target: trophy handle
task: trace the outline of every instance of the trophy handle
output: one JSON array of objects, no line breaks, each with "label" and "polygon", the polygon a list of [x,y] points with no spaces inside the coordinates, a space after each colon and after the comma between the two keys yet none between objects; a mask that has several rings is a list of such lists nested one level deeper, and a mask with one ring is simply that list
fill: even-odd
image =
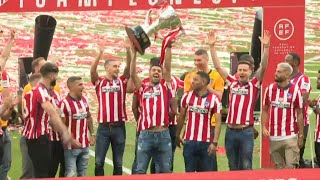
[{"label": "trophy handle", "polygon": [[152,10],[151,8],[147,13],[145,18],[145,22],[144,23],[145,27],[147,27],[151,24],[150,20],[150,17]]}]

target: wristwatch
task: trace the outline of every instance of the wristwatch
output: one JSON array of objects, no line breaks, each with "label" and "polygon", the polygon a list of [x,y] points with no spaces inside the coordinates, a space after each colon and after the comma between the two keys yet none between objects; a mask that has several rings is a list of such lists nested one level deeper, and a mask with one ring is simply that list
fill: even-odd
[{"label": "wristwatch", "polygon": [[219,144],[216,142],[212,142],[213,145],[217,146]]},{"label": "wristwatch", "polygon": [[315,106],[314,105],[312,109],[314,110],[312,111],[317,111],[315,110],[319,107],[316,105]]}]

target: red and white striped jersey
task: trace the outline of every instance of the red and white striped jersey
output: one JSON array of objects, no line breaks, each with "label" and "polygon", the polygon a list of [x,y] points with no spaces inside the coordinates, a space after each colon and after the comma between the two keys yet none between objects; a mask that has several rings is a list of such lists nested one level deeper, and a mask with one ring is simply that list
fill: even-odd
[{"label": "red and white striped jersey", "polygon": [[269,128],[270,136],[289,136],[297,134],[298,130],[297,125],[297,110],[302,108],[302,98],[301,93],[298,86],[291,84],[286,88],[279,88],[277,83],[273,83],[266,88],[265,93],[263,105],[269,106]]},{"label": "red and white striped jersey", "polygon": [[[302,94],[308,92],[306,93],[310,93],[312,89],[311,83],[309,77],[307,76],[303,73],[299,73],[298,75],[291,79],[291,83],[292,83],[298,86]],[[309,124],[308,105],[309,107],[309,105],[307,100],[304,104],[304,112],[303,110],[304,116],[304,124],[307,125]]]},{"label": "red and white striped jersey", "polygon": [[139,96],[140,98],[140,110],[141,110],[139,119],[138,124],[137,130],[140,131],[151,128],[157,126],[168,126],[169,124],[169,112],[170,104],[169,102],[172,97],[172,95],[169,91],[171,90],[170,84],[165,83],[165,84],[160,83],[154,86],[149,85],[149,83],[145,84],[144,82],[139,90],[140,94]]},{"label": "red and white striped jersey", "polygon": [[22,111],[24,119],[24,123],[23,128],[21,134],[21,135],[26,137],[30,134],[29,133],[28,129],[31,128],[28,126],[32,125],[30,123],[30,111],[32,108],[31,95],[32,97],[32,91],[29,91],[29,92],[25,94],[23,98],[23,102],[22,105],[23,103]]},{"label": "red and white striped jersey", "polygon": [[218,97],[212,93],[208,93],[206,96],[198,97],[193,91],[189,91],[182,96],[181,103],[181,107],[187,108],[187,121],[184,139],[205,142],[212,142],[213,138],[211,132],[211,120],[212,116],[216,113],[221,113],[222,106],[220,101]]},{"label": "red and white striped jersey", "polygon": [[4,88],[8,88],[10,85],[10,79],[6,71],[4,69],[1,74],[1,86]]},{"label": "red and white striped jersey", "polygon": [[[171,76],[171,81],[170,81],[172,89],[171,94],[172,97],[175,97],[175,95],[179,88],[183,88],[184,86],[184,81],[182,81],[178,78],[175,76]],[[169,125],[177,125],[177,122],[176,115],[174,119],[169,119],[170,122]],[[142,80],[142,83],[149,83],[150,81],[150,79],[148,78],[146,78]],[[139,98],[139,94],[140,96],[138,89],[137,91],[136,89],[135,93]],[[165,80],[163,78],[161,81],[162,84],[165,84]]]},{"label": "red and white striped jersey", "polygon": [[[61,98],[58,92],[54,90],[50,91],[52,92],[52,105],[53,105],[55,109],[59,109],[59,105],[61,100]],[[52,127],[49,124],[49,140],[52,141],[60,141],[60,137],[58,133],[54,131]],[[49,120],[50,122],[50,119]]]},{"label": "red and white striped jersey", "polygon": [[99,104],[98,115],[98,121],[99,123],[108,122],[121,122],[126,120],[127,118],[125,105],[126,93],[127,80],[125,76],[121,76],[120,78],[113,80],[109,80],[105,78],[100,77],[96,83],[95,81],[95,88]]},{"label": "red and white striped jersey", "polygon": [[[69,95],[67,97],[62,100],[60,104],[60,108],[64,116],[66,121],[65,122],[68,129],[68,131],[72,136],[74,139],[81,143],[83,149],[84,148],[89,146],[89,137],[88,122],[87,118],[90,113],[88,99],[83,96],[80,100],[76,100]],[[69,144],[68,149],[72,149],[70,145]]]},{"label": "red and white striped jersey", "polygon": [[[314,138],[316,142],[320,142],[320,115],[318,114],[316,114],[316,121],[315,134],[314,132],[315,137]],[[317,100],[316,106],[318,107],[316,108],[320,108],[320,95]]]},{"label": "red and white striped jersey", "polygon": [[52,97],[50,96],[50,92],[43,84],[39,83],[38,86],[31,91],[30,103],[30,107],[26,107],[28,108],[30,114],[27,117],[26,121],[30,121],[26,131],[28,131],[27,134],[29,134],[25,137],[28,139],[38,139],[41,135],[45,135],[49,133],[49,117],[48,115],[41,106],[43,102],[49,101],[51,102]]},{"label": "red and white striped jersey", "polygon": [[250,125],[254,124],[254,116],[253,114],[255,102],[258,95],[259,89],[261,86],[261,82],[255,77],[248,82],[247,84],[243,84],[238,81],[234,76],[229,75],[227,78],[227,83],[229,87],[230,91],[229,98],[229,110],[227,118],[227,124],[246,125]]}]

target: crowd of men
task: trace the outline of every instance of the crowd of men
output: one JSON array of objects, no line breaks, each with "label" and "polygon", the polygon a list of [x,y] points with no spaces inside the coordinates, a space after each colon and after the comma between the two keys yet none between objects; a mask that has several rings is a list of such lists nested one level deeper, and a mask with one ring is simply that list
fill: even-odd
[{"label": "crowd of men", "polygon": [[[224,89],[229,88],[228,116],[226,122],[225,147],[230,170],[252,170],[254,141],[258,132],[254,127],[254,107],[261,91],[261,84],[265,75],[268,62],[271,34],[266,30],[260,38],[263,51],[260,67],[252,77],[254,59],[249,55],[242,55],[237,66],[237,75],[231,75],[223,68],[215,50],[217,39],[215,31],[209,31],[208,36],[208,45],[214,69],[209,68],[209,55],[205,49],[199,49],[194,54],[195,69],[179,78],[171,74],[171,59],[174,43],[168,45],[165,50],[164,64],[157,57],[151,58],[148,78],[141,80],[137,73],[137,51],[131,43],[126,44],[126,65],[123,73],[120,72],[120,62],[112,59],[104,60],[105,75],[98,75],[97,67],[103,56],[104,47],[100,47],[98,56],[92,63],[90,71],[91,81],[95,89],[98,101],[97,128],[95,133],[88,100],[83,94],[84,87],[82,78],[78,76],[70,76],[66,82],[69,92],[65,97],[60,97],[60,89],[56,82],[59,72],[58,66],[41,57],[32,61],[32,73],[29,78],[29,84],[24,87],[22,105],[24,126],[21,134],[20,145],[22,157],[22,179],[55,177],[59,168],[59,177],[87,176],[90,145],[95,145],[95,176],[103,176],[106,154],[111,144],[114,175],[122,175],[123,160],[126,138],[126,93],[133,93],[132,109],[137,125],[135,157],[132,167],[132,174],[146,174],[151,161],[151,173],[172,173],[175,149],[182,146],[186,172],[218,171],[218,166],[216,153],[221,130],[221,100]],[[308,106],[312,107],[316,114],[317,126],[315,137],[315,146],[318,162],[320,162],[320,100],[310,100],[311,83],[309,78],[299,70],[300,58],[297,54],[291,53],[284,57],[284,62],[277,65],[274,82],[266,88],[261,113],[262,134],[270,139],[270,154],[276,168],[297,168],[303,165],[303,154],[309,125]],[[0,148],[0,180],[7,179],[11,161],[11,144],[6,124],[15,106],[20,102],[19,98],[13,99],[8,90],[9,83],[5,68],[15,34],[12,30],[11,37],[1,55],[1,101],[0,116],[2,120]],[[320,75],[318,75],[317,88],[320,88]]]}]

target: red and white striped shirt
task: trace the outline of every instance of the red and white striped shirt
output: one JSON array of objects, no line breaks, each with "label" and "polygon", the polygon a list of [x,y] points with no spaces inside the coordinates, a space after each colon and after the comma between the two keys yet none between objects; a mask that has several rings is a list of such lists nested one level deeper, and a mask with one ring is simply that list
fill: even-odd
[{"label": "red and white striped shirt", "polygon": [[[316,128],[315,126],[316,130],[315,128],[314,138],[316,142],[320,142],[320,115],[318,114],[316,114]],[[320,95],[317,100],[316,106],[318,107],[316,108],[320,108]]]},{"label": "red and white striped shirt", "polygon": [[302,98],[301,93],[298,87],[292,84],[291,84],[286,88],[279,88],[276,82],[266,88],[263,105],[269,106],[269,131],[271,137],[275,136],[276,137],[283,136],[281,137],[287,136],[291,136],[297,134],[298,130],[297,125],[297,110],[302,108]]},{"label": "red and white striped shirt", "polygon": [[127,118],[125,105],[126,93],[127,80],[125,76],[121,76],[121,77],[115,80],[109,80],[105,78],[100,77],[96,83],[95,82],[95,86],[98,102],[99,102],[98,117],[98,121],[99,123],[110,122],[121,122],[126,120]]},{"label": "red and white striped shirt", "polygon": [[26,93],[23,98],[23,103],[21,103],[25,106],[23,108],[22,106],[22,111],[24,119],[24,123],[23,128],[21,134],[22,136],[27,137],[29,135],[29,131],[28,131],[30,124],[30,109],[32,108],[32,104],[31,99],[32,93],[30,93],[33,91],[31,91],[27,93]]},{"label": "red and white striped shirt", "polygon": [[4,69],[1,74],[1,86],[4,88],[8,88],[10,85],[10,79],[6,71]]},{"label": "red and white striped shirt", "polygon": [[[82,147],[82,148],[89,147],[89,137],[88,122],[87,118],[90,113],[88,101],[84,96],[80,99],[82,100],[76,100],[69,95],[61,101],[60,108],[63,114],[66,119],[66,125],[68,129],[68,131],[72,136],[74,139],[81,143]],[[72,149],[70,145],[69,144],[68,149]]]},{"label": "red and white striped shirt", "polygon": [[46,88],[43,84],[39,83],[38,86],[31,91],[30,103],[30,107],[26,107],[29,111],[30,115],[26,117],[29,118],[24,120],[29,121],[30,121],[28,126],[27,127],[27,134],[29,134],[25,137],[28,139],[38,139],[41,135],[45,135],[49,133],[49,117],[48,115],[41,106],[43,102],[50,101],[50,103],[52,98],[50,95],[50,91],[46,89]]},{"label": "red and white striped shirt", "polygon": [[140,110],[141,110],[139,119],[138,124],[137,130],[140,131],[151,128],[157,126],[168,126],[169,124],[169,110],[170,104],[169,102],[173,95],[169,92],[171,88],[169,83],[165,83],[165,84],[160,83],[154,86],[149,85],[149,83],[147,84],[143,83],[140,89],[139,88],[140,96],[139,94],[140,100]]},{"label": "red and white striped shirt", "polygon": [[259,89],[261,85],[261,82],[255,77],[248,82],[247,84],[243,84],[238,81],[234,76],[229,75],[227,78],[227,83],[229,87],[230,91],[229,98],[229,110],[227,118],[227,124],[246,125],[250,125],[254,124],[254,118],[253,114],[255,102],[258,95]]},{"label": "red and white striped shirt", "polygon": [[193,91],[189,91],[182,96],[181,103],[181,107],[187,108],[187,121],[184,139],[205,142],[212,142],[211,125],[211,120],[212,116],[216,113],[221,113],[222,106],[220,101],[218,97],[212,93],[207,92],[209,93],[202,97],[198,97]]},{"label": "red and white striped shirt", "polygon": [[[184,86],[184,81],[181,81],[178,77],[174,76],[171,76],[171,81],[170,81],[172,89],[171,94],[172,97],[175,97],[175,95],[179,88],[183,88]],[[177,125],[177,122],[176,115],[174,119],[169,119],[170,121],[169,125]],[[142,83],[146,83],[146,84],[150,82],[150,79],[148,78],[146,78],[142,80]],[[140,95],[138,90],[137,90],[134,92],[138,97],[140,100],[139,95]],[[165,84],[165,80],[163,78],[161,81],[162,84]]]},{"label": "red and white striped shirt", "polygon": [[[292,83],[298,86],[302,94],[308,92],[306,93],[310,93],[312,89],[311,83],[309,77],[307,76],[303,73],[299,73],[297,76],[291,79],[291,83]],[[304,109],[303,113],[304,117],[304,124],[307,125],[309,124],[309,120],[308,109],[309,104],[307,100],[304,104]]]},{"label": "red and white striped shirt", "polygon": [[[58,92],[54,90],[51,91],[52,95],[52,104],[54,107],[54,108],[58,109],[59,107],[59,103],[60,105],[61,98]],[[54,131],[52,127],[49,124],[49,140],[52,141],[60,141],[60,137],[58,133]],[[50,122],[50,119],[49,120]]]}]

